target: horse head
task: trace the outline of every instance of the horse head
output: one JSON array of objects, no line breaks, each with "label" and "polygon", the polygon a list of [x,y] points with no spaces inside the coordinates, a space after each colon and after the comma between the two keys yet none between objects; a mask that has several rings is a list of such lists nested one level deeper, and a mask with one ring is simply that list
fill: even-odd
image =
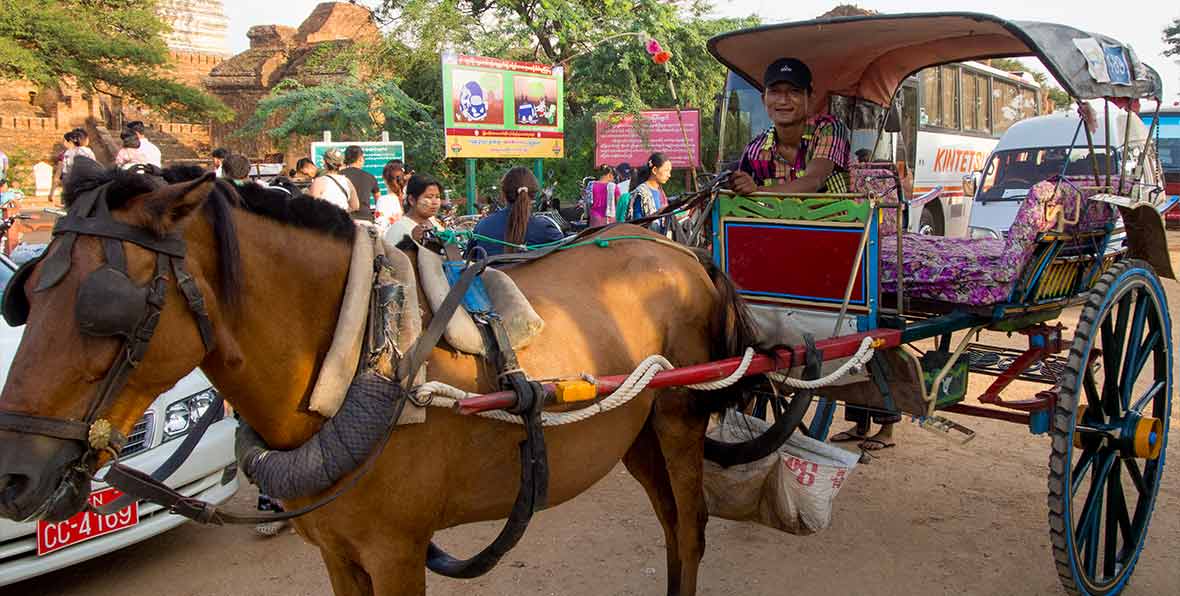
[{"label": "horse head", "polygon": [[[4,316],[13,325],[27,325],[0,395],[0,517],[16,520],[69,518],[85,506],[92,474],[112,456],[153,399],[198,365],[208,355],[209,341],[198,327],[191,296],[193,287],[205,298],[213,295],[201,270],[206,264],[185,260],[183,230],[216,185],[211,174],[172,185],[159,176],[136,173],[101,172],[90,165],[91,172],[75,172],[65,197],[70,214],[58,221],[54,239],[42,257],[22,267],[5,291]],[[187,296],[177,281],[188,277]]]}]

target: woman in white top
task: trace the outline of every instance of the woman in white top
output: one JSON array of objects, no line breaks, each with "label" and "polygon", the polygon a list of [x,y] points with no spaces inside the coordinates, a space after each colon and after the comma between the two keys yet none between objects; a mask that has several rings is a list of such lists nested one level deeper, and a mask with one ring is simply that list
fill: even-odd
[{"label": "woman in white top", "polygon": [[313,197],[325,200],[351,213],[359,209],[359,201],[355,189],[349,180],[339,171],[343,166],[343,156],[339,150],[334,148],[326,151],[323,157],[323,169],[320,176],[314,179],[308,190],[308,194]]},{"label": "woman in white top", "polygon": [[375,222],[379,229],[383,231],[404,216],[403,204],[405,193],[405,184],[406,180],[404,163],[399,160],[390,160],[383,169],[382,177],[388,190],[387,194],[383,195],[378,199],[375,214]]},{"label": "woman in white top", "polygon": [[427,175],[415,174],[406,186],[406,209],[405,215],[389,226],[384,236],[386,241],[395,245],[408,236],[417,242],[421,241],[423,232],[429,229],[442,230],[443,226],[435,217],[442,203],[442,191],[440,182]]},{"label": "woman in white top", "polygon": [[89,147],[89,141],[88,134],[82,128],[76,128],[64,134],[64,137],[67,148],[63,154],[62,158],[60,174],[63,183],[67,180],[69,173],[72,168],[74,160],[77,156],[82,156],[97,161],[94,153]]}]

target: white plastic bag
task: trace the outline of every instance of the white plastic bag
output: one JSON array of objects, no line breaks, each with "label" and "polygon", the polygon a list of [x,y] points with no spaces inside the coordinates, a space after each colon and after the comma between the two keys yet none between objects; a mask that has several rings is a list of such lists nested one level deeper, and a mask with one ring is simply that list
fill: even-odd
[{"label": "white plastic bag", "polygon": [[[807,437],[796,431],[777,452],[755,462],[724,468],[706,459],[704,466],[704,487],[706,501],[710,515],[738,521],[751,521],[797,535],[809,535],[830,526],[834,498],[859,460],[859,455]],[[725,442],[742,442],[755,438],[771,426],[762,420],[731,411],[707,433],[710,438]]]}]

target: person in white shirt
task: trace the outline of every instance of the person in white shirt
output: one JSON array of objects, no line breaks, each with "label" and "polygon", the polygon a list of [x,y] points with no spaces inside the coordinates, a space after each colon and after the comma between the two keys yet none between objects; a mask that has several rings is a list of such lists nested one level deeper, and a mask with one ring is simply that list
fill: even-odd
[{"label": "person in white shirt", "polygon": [[383,195],[378,199],[375,214],[375,223],[382,232],[404,216],[403,206],[405,191],[405,186],[407,179],[404,163],[397,159],[388,161],[383,170],[382,176],[388,190],[387,194]]},{"label": "person in white shirt", "polygon": [[344,162],[343,156],[339,150],[333,148],[326,151],[323,156],[323,168],[318,177],[314,179],[306,194],[327,201],[350,213],[356,211],[359,207],[359,200],[354,187],[347,177],[340,173]]},{"label": "person in white shirt", "polygon": [[150,141],[145,135],[145,127],[143,121],[133,121],[126,124],[126,128],[136,134],[140,141],[140,145],[139,149],[147,163],[158,167],[162,167],[162,157],[159,148]]},{"label": "person in white shirt", "polygon": [[61,163],[60,176],[63,185],[67,179],[76,157],[81,156],[97,161],[95,155],[89,146],[89,141],[88,134],[82,128],[76,128],[64,134],[64,138],[67,148],[63,154]]}]

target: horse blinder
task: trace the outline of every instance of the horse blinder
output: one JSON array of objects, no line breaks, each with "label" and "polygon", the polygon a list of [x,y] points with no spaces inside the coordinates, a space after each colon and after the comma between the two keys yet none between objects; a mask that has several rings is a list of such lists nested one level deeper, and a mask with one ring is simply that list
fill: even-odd
[{"label": "horse blinder", "polygon": [[24,288],[35,267],[42,257],[39,256],[28,261],[19,267],[10,279],[3,292],[3,297],[0,303],[0,312],[7,323],[11,326],[17,327],[25,324],[29,316],[30,304]]},{"label": "horse blinder", "polygon": [[94,337],[116,337],[131,338],[145,315],[148,303],[149,288],[135,285],[125,273],[109,266],[104,266],[87,275],[79,287],[74,311],[82,334]]}]

